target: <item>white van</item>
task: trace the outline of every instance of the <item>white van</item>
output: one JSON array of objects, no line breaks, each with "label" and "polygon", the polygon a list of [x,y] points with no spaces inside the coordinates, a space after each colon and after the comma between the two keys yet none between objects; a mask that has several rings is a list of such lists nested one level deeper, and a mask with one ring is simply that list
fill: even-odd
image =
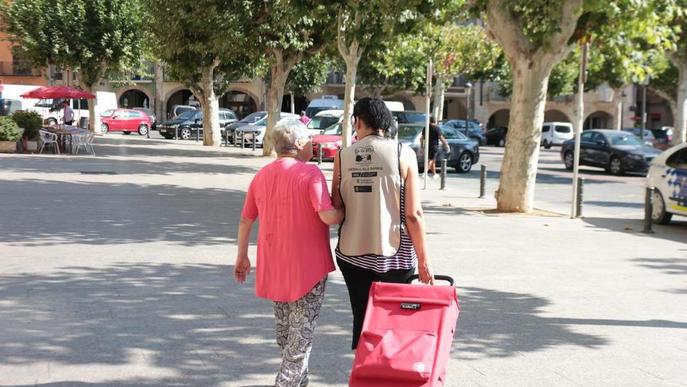
[{"label": "white van", "polygon": [[324,95],[320,98],[312,100],[308,106],[305,111],[306,116],[313,118],[319,112],[324,110],[339,109],[344,109],[344,101],[336,96],[332,95]]},{"label": "white van", "polygon": [[40,87],[36,85],[27,85],[5,84],[1,84],[2,90],[0,93],[0,115],[9,115],[19,110],[33,110],[34,105],[40,100],[36,99],[26,99],[21,97],[20,95]]},{"label": "white van", "polygon": [[[48,124],[53,124],[62,122],[63,113],[61,103],[62,99],[42,99],[37,102],[32,110],[36,111],[42,116],[44,121]],[[117,99],[114,92],[99,91],[95,92],[96,98],[95,112],[98,118],[103,111],[112,110],[117,108]],[[74,118],[77,125],[82,117],[89,118],[89,104],[94,100],[81,100],[71,99],[71,105],[74,112]],[[98,121],[97,125],[100,126]]]},{"label": "white van", "polygon": [[574,134],[572,124],[567,122],[544,122],[542,130],[541,143],[545,149],[550,149],[552,145],[562,145],[566,141],[574,138]]},{"label": "white van", "polygon": [[397,112],[404,111],[405,109],[403,102],[397,101],[384,101],[384,102],[388,109],[392,112]]}]

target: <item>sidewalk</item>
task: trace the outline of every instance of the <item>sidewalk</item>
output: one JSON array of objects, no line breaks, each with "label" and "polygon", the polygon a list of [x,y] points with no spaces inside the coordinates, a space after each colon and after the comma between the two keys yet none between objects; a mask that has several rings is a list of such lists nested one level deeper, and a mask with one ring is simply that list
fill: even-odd
[{"label": "sidewalk", "polygon": [[[191,144],[112,136],[97,139],[96,157],[0,155],[0,266],[0,386],[271,386],[280,357],[274,339],[271,303],[253,297],[252,283],[237,286],[231,278],[236,227],[245,189],[256,170],[268,161],[247,150],[231,149],[210,150]],[[678,386],[686,384],[687,328],[687,243],[687,222],[657,227],[654,235],[641,234],[641,220],[596,216],[575,220],[554,214],[539,216],[494,213],[493,194],[478,200],[478,180],[452,174],[447,191],[437,191],[438,180],[422,191],[433,271],[455,277],[462,308],[446,386]],[[310,364],[312,386],[345,386],[353,356],[349,348],[351,318],[345,285],[338,271],[331,276]],[[330,176],[331,163],[322,167]]]}]

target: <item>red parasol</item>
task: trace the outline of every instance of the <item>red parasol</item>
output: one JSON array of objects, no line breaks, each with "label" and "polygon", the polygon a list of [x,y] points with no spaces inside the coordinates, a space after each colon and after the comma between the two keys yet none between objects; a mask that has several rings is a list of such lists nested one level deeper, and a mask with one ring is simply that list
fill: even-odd
[{"label": "red parasol", "polygon": [[51,98],[54,99],[58,98],[73,99],[94,99],[97,97],[90,93],[77,89],[65,86],[42,86],[21,95],[22,98],[45,99]]}]

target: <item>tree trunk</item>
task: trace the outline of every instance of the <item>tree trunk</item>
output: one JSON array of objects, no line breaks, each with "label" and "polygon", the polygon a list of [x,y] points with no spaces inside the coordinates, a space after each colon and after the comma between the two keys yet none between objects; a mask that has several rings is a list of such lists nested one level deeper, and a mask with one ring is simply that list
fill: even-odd
[{"label": "tree trunk", "polygon": [[266,109],[268,114],[266,132],[263,141],[263,156],[272,156],[274,153],[273,145],[269,139],[269,135],[279,120],[284,92],[284,88],[290,71],[293,65],[284,64],[282,51],[275,51],[275,58],[270,65],[270,82],[267,94]]},{"label": "tree trunk", "polygon": [[675,145],[683,143],[686,141],[687,127],[686,117],[687,111],[687,60],[681,60],[677,61],[675,59],[673,62],[678,69],[679,77],[677,88],[676,112],[674,114],[675,120],[674,124],[673,143]]},{"label": "tree trunk", "polygon": [[541,130],[544,119],[544,115],[549,77],[551,70],[551,66],[544,66],[535,58],[529,58],[524,55],[516,59],[513,65],[513,91],[511,99],[511,107],[505,152],[501,172],[500,184],[496,194],[499,210],[510,212],[529,212],[533,211],[534,193],[540,145]]},{"label": "tree trunk", "polygon": [[166,121],[166,110],[164,104],[164,80],[163,71],[161,63],[158,60],[154,65],[154,78],[155,86],[154,107],[154,111],[158,122]]},{"label": "tree trunk", "polygon": [[[98,115],[96,114],[97,98],[96,99],[92,99],[88,101],[88,109],[89,113],[88,126],[88,131],[96,132],[100,130],[101,121]],[[96,85],[92,85],[82,84],[86,89],[89,93],[96,95]]]},{"label": "tree trunk", "polygon": [[534,205],[534,197],[541,131],[544,115],[549,76],[554,65],[561,61],[572,49],[569,41],[575,31],[582,9],[583,0],[568,0],[559,2],[557,13],[560,17],[557,31],[547,36],[545,41],[535,46],[524,34],[520,19],[512,13],[513,3],[508,0],[487,0],[487,32],[500,43],[511,66],[513,77],[513,92],[511,98],[511,107],[505,153],[501,171],[500,183],[496,195],[498,210],[510,212],[532,212]]},{"label": "tree trunk", "polygon": [[201,86],[202,90],[201,102],[203,113],[203,145],[208,146],[219,146],[221,142],[221,137],[219,121],[219,102],[217,96],[214,91],[214,70],[216,66],[211,65],[202,70]]},{"label": "tree trunk", "polygon": [[433,115],[437,122],[443,119],[443,112],[445,93],[445,76],[437,74],[436,77],[436,83],[434,87],[434,104]]},{"label": "tree trunk", "polygon": [[[356,53],[352,55],[344,58],[346,65],[346,76],[344,100],[344,118],[342,124],[342,147],[347,147],[351,145],[351,135],[352,137],[351,120],[355,96],[356,82],[358,62],[360,58]],[[352,52],[356,52],[358,48],[354,49],[351,49]],[[354,44],[357,46],[357,42]]]}]

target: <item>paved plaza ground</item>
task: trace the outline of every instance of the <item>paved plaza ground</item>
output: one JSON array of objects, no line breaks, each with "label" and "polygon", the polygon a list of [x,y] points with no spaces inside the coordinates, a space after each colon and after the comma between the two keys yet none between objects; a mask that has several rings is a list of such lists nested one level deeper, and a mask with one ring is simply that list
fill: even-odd
[{"label": "paved plaza ground", "polygon": [[[253,174],[268,161],[249,150],[231,148],[207,149],[197,144],[111,135],[96,139],[96,156],[0,155],[0,386],[271,386],[279,361],[270,302],[254,298],[252,282],[239,286],[232,280],[236,228],[244,193]],[[541,216],[494,213],[493,180],[486,199],[478,199],[477,172],[464,176],[451,173],[446,191],[439,191],[435,180],[422,192],[427,221],[431,257],[435,272],[455,277],[462,309],[448,372],[448,386],[687,386],[687,221],[678,219],[671,226],[656,226],[654,235],[641,234],[641,208],[634,202],[615,212],[613,206],[589,207],[583,219],[573,220],[556,213],[565,212],[565,201],[538,201]],[[310,364],[312,386],[346,386],[353,355],[349,349],[351,318],[345,285],[338,271],[331,275]],[[326,175],[331,176],[331,164],[322,165]]]}]

